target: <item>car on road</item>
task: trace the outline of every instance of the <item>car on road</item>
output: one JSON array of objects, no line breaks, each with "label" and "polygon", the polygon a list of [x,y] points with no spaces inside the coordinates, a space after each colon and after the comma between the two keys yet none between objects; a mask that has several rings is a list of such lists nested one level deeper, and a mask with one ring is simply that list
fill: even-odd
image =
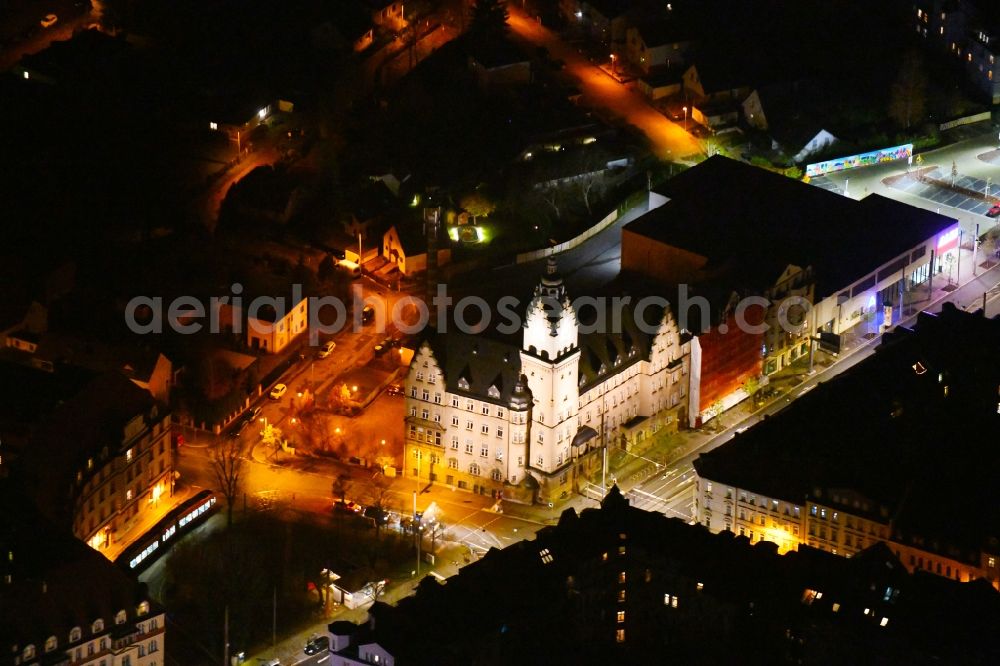
[{"label": "car on road", "polygon": [[993,205],[986,213],[986,217],[994,218],[1000,216],[1000,203]]},{"label": "car on road", "polygon": [[326,636],[312,636],[307,642],[304,648],[305,655],[313,655],[330,650],[329,649],[329,638]]},{"label": "car on road", "polygon": [[336,343],[332,341],[328,341],[321,346],[318,352],[317,357],[320,359],[324,359],[329,357],[332,353],[336,347]]},{"label": "car on road", "polygon": [[377,506],[369,506],[364,508],[363,515],[366,519],[370,520],[372,524],[379,523],[383,525],[388,524],[390,521],[391,516],[390,512]]},{"label": "car on road", "polygon": [[41,19],[40,24],[42,27],[47,28],[53,26],[58,21],[58,17],[54,14],[50,13]]},{"label": "car on road", "polygon": [[276,384],[272,389],[269,395],[270,398],[274,400],[280,400],[284,396],[287,391],[287,386],[283,384]]},{"label": "car on road", "polygon": [[391,384],[387,389],[387,394],[391,396],[404,396],[404,390],[401,384]]},{"label": "car on road", "polygon": [[356,514],[362,512],[362,506],[351,500],[346,500],[334,499],[333,506],[333,510],[337,512],[355,513]]},{"label": "car on road", "polygon": [[251,407],[247,413],[246,418],[248,421],[252,421],[259,417],[262,410],[261,406],[255,406]]},{"label": "car on road", "polygon": [[365,305],[362,311],[362,315],[361,319],[363,324],[369,324],[373,322],[375,318],[375,312],[374,307],[370,305]]},{"label": "car on road", "polygon": [[374,356],[378,357],[385,353],[389,348],[383,343],[385,342],[381,342],[374,345],[373,350]]}]

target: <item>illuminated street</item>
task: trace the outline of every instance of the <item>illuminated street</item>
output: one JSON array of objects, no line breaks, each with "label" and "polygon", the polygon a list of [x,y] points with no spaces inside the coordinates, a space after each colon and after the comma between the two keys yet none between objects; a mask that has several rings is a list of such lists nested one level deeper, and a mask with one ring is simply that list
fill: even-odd
[{"label": "illuminated street", "polygon": [[529,18],[516,7],[511,6],[509,23],[514,34],[532,44],[545,47],[552,57],[565,61],[565,71],[572,75],[580,85],[583,96],[583,105],[594,109],[609,120],[617,119],[635,127],[647,137],[658,156],[664,159],[681,160],[702,150],[694,138],[681,127],[650,106],[645,99],[625,85],[618,83],[585,57],[546,28]]}]

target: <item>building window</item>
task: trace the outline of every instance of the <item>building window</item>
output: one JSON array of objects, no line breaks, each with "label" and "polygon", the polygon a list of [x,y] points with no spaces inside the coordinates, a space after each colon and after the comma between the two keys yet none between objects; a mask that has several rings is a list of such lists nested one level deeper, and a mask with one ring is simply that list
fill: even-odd
[{"label": "building window", "polygon": [[470,474],[474,476],[478,476],[480,473],[480,469],[478,465],[474,463],[472,463],[469,468]]},{"label": "building window", "polygon": [[617,611],[616,618],[618,623],[620,624],[625,622],[625,611],[623,610],[621,611]]},{"label": "building window", "polygon": [[448,467],[451,469],[456,469],[458,468],[458,464],[457,459],[453,458],[450,458],[448,462]]},{"label": "building window", "polygon": [[457,397],[453,397],[451,403],[452,401],[452,407],[457,408],[459,407],[459,400]]},{"label": "building window", "polygon": [[481,448],[480,453],[481,457],[488,457],[488,447],[483,445]]},{"label": "building window", "polygon": [[503,427],[497,427],[496,432],[496,436],[501,439],[504,435],[504,431]]},{"label": "building window", "polygon": [[625,629],[616,629],[616,642],[621,643],[625,641]]},{"label": "building window", "polygon": [[618,583],[623,584],[626,582],[626,572],[622,570],[619,574],[618,579]]},{"label": "building window", "polygon": [[485,424],[481,426],[481,432],[484,436],[489,434],[489,426]]},{"label": "building window", "polygon": [[472,421],[470,420],[466,422],[466,430],[470,431],[473,430],[474,425]]},{"label": "building window", "polygon": [[678,602],[678,596],[674,595],[668,593],[664,595],[664,605],[673,608],[677,608]]},{"label": "building window", "polygon": [[457,436],[453,436],[451,442],[451,448],[456,451],[459,447],[459,440]]},{"label": "building window", "polygon": [[465,447],[465,451],[468,455],[473,453],[473,444],[470,442],[466,442]]}]

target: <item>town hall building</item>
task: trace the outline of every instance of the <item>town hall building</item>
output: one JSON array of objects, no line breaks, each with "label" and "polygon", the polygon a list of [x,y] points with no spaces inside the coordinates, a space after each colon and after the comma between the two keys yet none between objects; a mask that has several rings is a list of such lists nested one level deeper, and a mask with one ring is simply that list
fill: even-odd
[{"label": "town hall building", "polygon": [[[624,304],[620,318],[606,317],[607,325],[597,326],[597,306],[574,307],[552,257],[525,313],[519,343],[485,334],[435,333],[427,337],[414,355],[405,384],[406,402],[405,474],[425,481],[518,501],[550,502],[584,490],[589,475],[600,473],[605,446],[628,451],[659,430],[686,427],[691,413],[690,368],[691,335],[678,329],[669,307],[639,307],[634,303]],[[579,321],[588,314],[594,314],[594,321]]]}]

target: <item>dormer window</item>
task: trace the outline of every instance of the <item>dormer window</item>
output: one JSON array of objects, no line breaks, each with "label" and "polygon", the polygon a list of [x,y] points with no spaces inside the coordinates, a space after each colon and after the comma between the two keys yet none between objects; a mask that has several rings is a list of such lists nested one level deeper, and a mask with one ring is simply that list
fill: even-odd
[{"label": "dormer window", "polygon": [[125,610],[120,610],[115,617],[115,625],[121,625],[125,623],[127,616]]},{"label": "dormer window", "polygon": [[69,638],[69,642],[74,643],[80,640],[82,636],[82,631],[80,627],[75,627],[70,631]]},{"label": "dormer window", "polygon": [[142,601],[138,606],[137,613],[139,616],[143,616],[149,613],[149,601]]},{"label": "dormer window", "polygon": [[97,634],[103,631],[105,626],[103,620],[99,618],[93,622],[92,627],[92,634]]},{"label": "dormer window", "polygon": [[468,391],[470,387],[468,380],[464,377],[460,377],[458,381],[458,386],[460,390]]},{"label": "dormer window", "polygon": [[23,660],[27,661],[28,660],[34,659],[35,655],[35,649],[34,645],[29,645],[24,648],[22,654]]},{"label": "dormer window", "polygon": [[57,637],[53,635],[48,638],[45,643],[45,651],[46,653],[54,651],[58,646],[58,642]]},{"label": "dormer window", "polygon": [[496,386],[490,386],[488,390],[488,395],[492,398],[496,399],[500,397],[500,393]]}]

